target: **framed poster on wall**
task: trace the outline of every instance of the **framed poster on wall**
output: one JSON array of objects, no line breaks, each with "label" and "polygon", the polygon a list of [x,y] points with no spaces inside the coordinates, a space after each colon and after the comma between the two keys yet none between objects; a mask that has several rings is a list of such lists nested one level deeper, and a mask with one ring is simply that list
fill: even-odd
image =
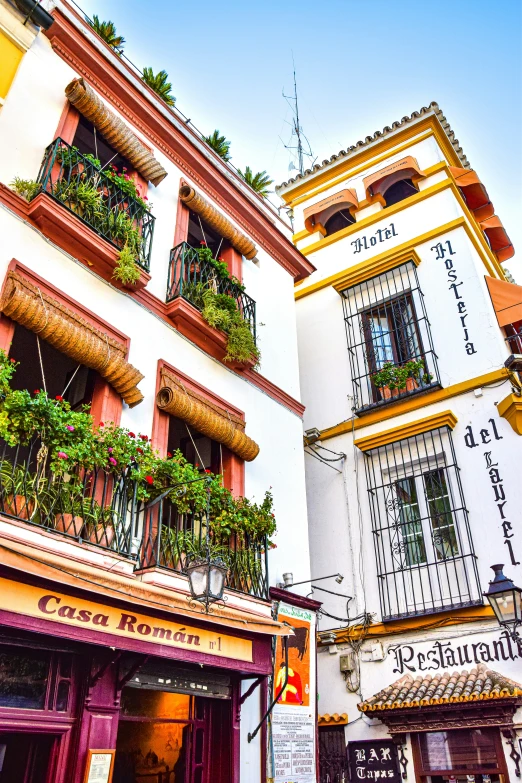
[{"label": "framed poster on wall", "polygon": [[113,774],[115,755],[116,750],[88,750],[86,769],[84,779],[84,783],[111,783]]}]

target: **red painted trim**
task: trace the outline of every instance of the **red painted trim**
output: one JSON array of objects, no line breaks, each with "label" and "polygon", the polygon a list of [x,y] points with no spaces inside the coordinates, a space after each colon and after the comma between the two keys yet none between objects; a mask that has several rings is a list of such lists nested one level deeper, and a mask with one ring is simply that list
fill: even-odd
[{"label": "red painted trim", "polygon": [[[181,243],[187,241],[188,237],[188,228],[190,213],[189,209],[184,202],[182,202],[178,195],[175,231],[173,243],[173,247],[175,247]],[[182,177],[179,184],[179,188],[186,184],[185,180]]]},{"label": "red painted trim", "polygon": [[63,250],[79,260],[117,288],[127,288],[131,291],[139,290],[147,285],[151,276],[140,267],[140,277],[135,284],[123,285],[113,277],[114,270],[118,262],[119,252],[112,244],[98,234],[76,215],[46,193],[41,193],[32,201],[28,205],[28,215],[32,222],[48,237],[57,243]]},{"label": "red painted trim", "polygon": [[50,296],[56,299],[63,305],[69,309],[99,330],[107,333],[109,337],[121,343],[127,347],[127,355],[130,344],[130,338],[107,322],[56,287],[27,267],[15,259],[13,259],[8,266],[8,272],[13,271],[21,275],[26,278],[28,282],[38,287]]},{"label": "red painted trim", "polygon": [[292,593],[287,590],[279,588],[271,587],[270,590],[270,599],[277,601],[281,601],[290,605],[313,611],[317,611],[322,607],[322,602],[316,601],[315,600]]},{"label": "red painted trim", "polygon": [[61,138],[69,144],[72,144],[79,122],[80,114],[76,108],[66,100],[65,103],[55,136],[55,138]]},{"label": "red painted trim", "polygon": [[225,333],[209,325],[204,319],[201,313],[197,308],[182,297],[178,297],[167,304],[167,313],[169,318],[174,324],[176,329],[212,357],[217,359],[228,367],[240,372],[253,367],[255,360],[248,362],[225,361],[227,350],[228,337]]},{"label": "red painted trim", "polygon": [[[234,406],[165,361],[161,359],[158,363],[155,395],[159,391],[161,383],[161,373],[163,369],[167,370],[184,384],[186,388],[196,392],[211,403],[222,408],[224,416],[228,412],[245,420],[244,412]],[[225,447],[222,447],[222,455],[224,486],[231,491],[235,497],[244,496],[245,480],[245,461]],[[169,416],[156,405],[154,405],[151,445],[159,451],[162,456],[166,456],[169,430]]]},{"label": "red painted trim", "polygon": [[[240,374],[246,379],[273,399],[300,417],[304,414],[305,406],[260,373],[251,369],[243,369]],[[128,294],[150,311],[166,322],[172,324],[168,316],[166,303],[161,300],[146,289],[136,291],[129,291]],[[0,182],[0,201],[17,215],[38,228],[28,217],[28,203]],[[229,363],[227,363],[228,368],[232,369]],[[104,241],[97,237],[102,242]]]},{"label": "red painted trim", "polygon": [[96,380],[90,412],[96,426],[101,422],[112,422],[116,425],[120,425],[122,410],[122,401],[119,395],[107,381],[98,375]]},{"label": "red painted trim", "polygon": [[227,265],[230,274],[236,277],[241,283],[243,278],[242,273],[242,268],[243,266],[241,254],[234,248],[231,246],[225,249],[220,255],[222,259]]},{"label": "red painted trim", "polygon": [[201,140],[189,126],[185,126],[185,132],[181,132],[181,124],[174,113],[168,118],[160,108],[157,96],[143,84],[141,88],[151,93],[148,99],[136,85],[137,75],[125,62],[119,59],[117,68],[114,58],[118,56],[110,52],[102,54],[84,34],[85,21],[67,4],[67,12],[74,20],[74,24],[57,7],[53,12],[55,22],[45,34],[50,40],[55,51],[123,116],[155,146],[159,149],[231,217],[265,250],[293,276],[295,281],[301,281],[316,269],[274,225],[278,218],[266,215],[263,209],[253,204],[254,193],[250,199],[242,190],[243,184],[235,172],[224,165],[217,155],[207,148],[203,152]]},{"label": "red painted trim", "polygon": [[9,354],[11,344],[14,336],[15,326],[15,322],[2,314],[0,314],[0,349]]}]

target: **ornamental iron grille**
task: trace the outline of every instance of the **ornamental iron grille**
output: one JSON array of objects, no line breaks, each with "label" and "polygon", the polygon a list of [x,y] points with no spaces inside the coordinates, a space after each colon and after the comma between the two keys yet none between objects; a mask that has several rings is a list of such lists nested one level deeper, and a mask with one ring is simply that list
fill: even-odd
[{"label": "ornamental iron grille", "polygon": [[318,731],[319,745],[319,774],[320,783],[348,783],[349,779],[349,771],[345,737],[345,729],[343,724],[342,726],[320,727]]},{"label": "ornamental iron grille", "polygon": [[382,617],[386,620],[482,603],[476,560],[455,452],[449,428],[443,427],[370,450],[365,455],[365,461]]},{"label": "ornamental iron grille", "polygon": [[[440,385],[439,371],[423,297],[414,263],[409,262],[343,291],[342,295],[354,399],[354,409],[358,413]],[[379,386],[374,381],[374,376],[386,366],[402,367],[409,362],[415,362],[417,366],[404,381],[405,385],[401,388],[393,388],[392,384]]]}]

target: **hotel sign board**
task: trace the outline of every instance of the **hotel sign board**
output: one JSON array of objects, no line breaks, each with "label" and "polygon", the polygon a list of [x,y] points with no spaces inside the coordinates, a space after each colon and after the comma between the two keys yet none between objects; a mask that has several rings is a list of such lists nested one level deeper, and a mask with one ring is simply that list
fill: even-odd
[{"label": "hotel sign board", "polygon": [[58,592],[0,578],[0,592],[2,596],[2,610],[59,623],[70,627],[81,628],[143,642],[192,651],[203,654],[235,659],[248,662],[253,662],[253,646],[250,640],[239,638],[154,617],[133,611],[122,610],[114,607],[75,597]]}]

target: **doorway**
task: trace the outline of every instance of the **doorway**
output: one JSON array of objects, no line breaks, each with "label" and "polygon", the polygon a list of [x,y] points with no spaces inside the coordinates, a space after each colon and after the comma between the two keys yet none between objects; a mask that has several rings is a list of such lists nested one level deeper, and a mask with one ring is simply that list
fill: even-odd
[{"label": "doorway", "polygon": [[53,751],[56,741],[56,737],[49,735],[40,735],[25,733],[0,734],[0,783],[51,783],[52,777],[49,769]]}]

